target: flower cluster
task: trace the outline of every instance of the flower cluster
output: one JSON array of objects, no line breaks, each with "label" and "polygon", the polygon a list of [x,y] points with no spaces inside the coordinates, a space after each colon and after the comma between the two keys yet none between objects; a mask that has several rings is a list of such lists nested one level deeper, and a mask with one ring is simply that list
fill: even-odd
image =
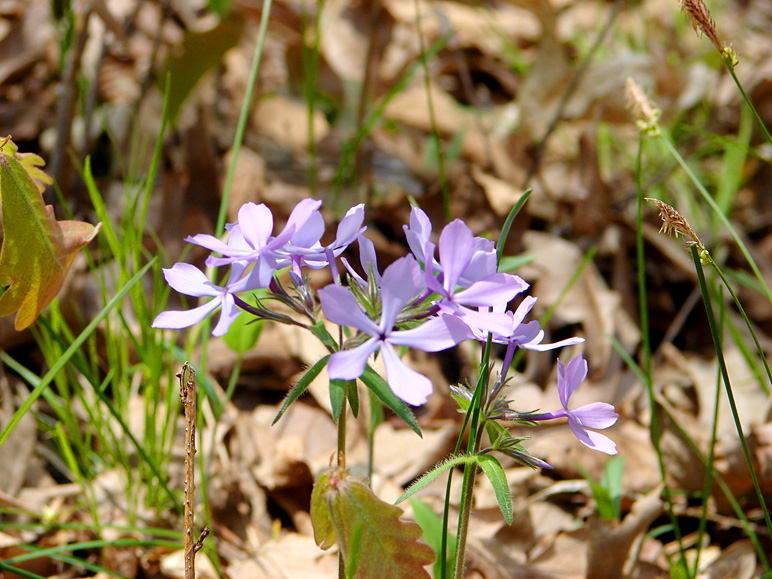
[{"label": "flower cluster", "polygon": [[[499,272],[496,248],[490,240],[475,236],[466,224],[458,219],[443,227],[436,245],[432,240],[432,225],[426,213],[414,207],[404,231],[411,252],[380,272],[372,242],[365,235],[363,203],[350,209],[340,223],[333,243],[322,245],[324,226],[320,201],[305,199],[295,207],[282,231],[274,236],[272,212],[263,204],[246,203],[239,211],[237,223],[228,225],[228,243],[206,234],[191,236],[186,240],[220,254],[206,260],[207,267],[231,266],[227,281],[221,287],[212,282],[197,267],[180,262],[163,272],[167,281],[177,292],[194,297],[212,297],[206,304],[187,311],[165,311],[157,316],[152,327],[178,329],[198,324],[220,307],[220,316],[212,334],[223,336],[237,316],[244,311],[267,318],[289,321],[287,316],[272,313],[264,305],[250,306],[238,295],[263,288],[315,324],[321,311],[328,321],[357,331],[349,339],[333,347],[326,367],[331,379],[352,380],[361,376],[371,355],[382,355],[389,387],[401,399],[411,405],[424,404],[432,391],[432,381],[409,367],[400,358],[398,346],[433,352],[448,349],[467,339],[487,340],[506,345],[504,368],[498,382],[503,384],[516,347],[542,351],[583,342],[580,337],[544,345],[544,333],[537,321],[524,321],[537,299],[525,296],[514,312],[507,309],[509,303],[530,286],[517,275]],[[612,406],[601,402],[569,412],[567,400],[586,376],[586,362],[579,356],[558,370],[562,410],[550,414],[528,415],[528,420],[567,417],[572,430],[585,445],[610,454],[616,453],[614,443],[604,436],[586,429],[611,427],[617,417]],[[303,268],[317,269],[330,267],[334,282],[314,294]],[[358,273],[341,254],[354,242],[358,243],[362,273]],[[297,298],[293,298],[278,282],[276,271],[287,269]],[[339,257],[345,268],[347,284],[343,284],[337,262]]]}]

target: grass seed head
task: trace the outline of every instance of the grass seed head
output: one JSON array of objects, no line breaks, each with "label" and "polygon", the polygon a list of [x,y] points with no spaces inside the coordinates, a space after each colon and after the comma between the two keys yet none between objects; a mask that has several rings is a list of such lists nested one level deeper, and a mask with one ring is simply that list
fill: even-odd
[{"label": "grass seed head", "polygon": [[636,118],[636,124],[642,133],[649,136],[659,136],[659,131],[658,120],[661,114],[660,109],[653,105],[644,92],[631,76],[626,79],[626,85],[628,96],[629,106]]},{"label": "grass seed head", "polygon": [[705,0],[678,0],[682,11],[691,21],[694,28],[699,35],[704,35],[708,37],[722,56],[733,69],[737,63],[737,58],[731,46],[725,46],[719,37],[716,30],[715,23],[704,1]]},{"label": "grass seed head", "polygon": [[700,250],[704,250],[704,246],[692,228],[679,212],[669,205],[657,199],[651,198],[644,199],[651,202],[660,210],[660,217],[662,221],[662,225],[659,232],[672,235],[677,238],[680,234],[684,236],[688,245],[697,245]]}]

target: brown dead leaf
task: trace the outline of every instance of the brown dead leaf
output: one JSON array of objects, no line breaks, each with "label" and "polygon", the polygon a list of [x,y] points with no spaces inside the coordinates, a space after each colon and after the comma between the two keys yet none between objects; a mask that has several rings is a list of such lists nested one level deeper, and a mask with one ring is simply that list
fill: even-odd
[{"label": "brown dead leaf", "polygon": [[493,210],[500,216],[505,217],[525,192],[505,181],[485,173],[475,164],[472,168],[472,175],[475,180],[484,190],[488,202]]},{"label": "brown dead leaf", "polygon": [[[183,579],[185,575],[184,550],[178,550],[161,557],[160,562],[161,571],[166,578],[173,579]],[[195,567],[196,577],[203,579],[218,579],[218,575],[208,556],[204,552],[200,552],[196,555],[195,562]]]},{"label": "brown dead leaf", "polygon": [[[629,317],[620,306],[619,294],[610,290],[594,265],[589,262],[578,280],[561,301],[555,312],[565,323],[581,323],[586,341],[583,347],[592,371],[603,372],[607,369],[612,353],[610,336],[616,337],[629,352],[639,341],[639,332]],[[522,268],[521,273],[525,279],[532,282],[530,293],[539,299],[536,310],[554,305],[579,267],[583,256],[582,252],[574,243],[546,233],[529,231],[522,237],[526,248],[524,255],[534,257],[535,261]]]},{"label": "brown dead leaf", "polygon": [[[664,511],[664,503],[660,496],[662,486],[660,485],[634,503],[631,510],[621,522],[602,520],[596,516],[590,518],[587,569],[586,579],[611,579],[628,575],[624,571],[625,562],[630,556],[634,543],[640,540],[649,527]],[[632,569],[634,560],[627,566]]]},{"label": "brown dead leaf", "polygon": [[[15,496],[21,489],[24,483],[27,472],[34,456],[35,446],[37,442],[37,426],[34,416],[30,413],[26,413],[10,434],[6,441],[0,448],[0,465],[3,465],[3,474],[0,478],[0,491]],[[15,412],[14,401],[15,397],[5,373],[0,368],[0,431],[9,423]]]},{"label": "brown dead leaf", "polygon": [[[256,105],[253,112],[253,121],[261,133],[267,136],[278,145],[298,154],[303,154],[307,151],[309,143],[309,129],[308,110],[306,104],[301,101],[295,101],[279,95],[261,99]],[[325,138],[330,131],[330,127],[321,111],[315,110],[313,116],[313,123],[314,137],[317,142]]]},{"label": "brown dead leaf", "polygon": [[276,539],[268,541],[261,546],[253,558],[230,565],[229,572],[231,577],[258,579],[325,579],[336,576],[338,571],[338,558],[335,550],[325,552],[320,550],[311,536],[304,536],[294,533],[287,533]]},{"label": "brown dead leaf", "polygon": [[756,576],[756,571],[757,567],[755,550],[752,544],[749,540],[741,540],[734,543],[722,552],[720,556],[709,565],[704,571],[706,579],[750,579]]}]

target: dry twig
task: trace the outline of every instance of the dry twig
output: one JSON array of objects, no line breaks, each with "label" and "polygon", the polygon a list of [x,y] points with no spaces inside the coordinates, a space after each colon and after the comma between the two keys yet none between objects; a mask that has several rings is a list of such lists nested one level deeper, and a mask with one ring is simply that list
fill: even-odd
[{"label": "dry twig", "polygon": [[197,397],[195,375],[195,369],[186,361],[177,376],[180,381],[180,396],[184,411],[185,419],[185,447],[184,514],[184,567],[185,579],[195,579],[195,554],[203,547],[202,542],[209,533],[209,529],[205,527],[197,540],[193,541],[195,492],[194,461],[196,452],[195,443],[195,437],[197,417]]}]

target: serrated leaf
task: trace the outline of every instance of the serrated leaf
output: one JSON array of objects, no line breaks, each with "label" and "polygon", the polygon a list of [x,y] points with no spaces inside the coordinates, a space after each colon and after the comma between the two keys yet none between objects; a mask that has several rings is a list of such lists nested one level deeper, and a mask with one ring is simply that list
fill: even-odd
[{"label": "serrated leaf", "polygon": [[73,221],[56,221],[52,206],[46,206],[41,195],[42,186],[34,179],[51,181],[38,167],[43,161],[35,155],[27,155],[19,159],[8,152],[17,151],[12,142],[6,141],[0,149],[0,196],[4,229],[4,238],[0,256],[0,285],[8,287],[0,298],[0,317],[17,312],[15,326],[18,331],[31,325],[44,308],[53,300],[62,288],[66,275],[79,249],[86,245],[99,231],[101,224],[94,226],[88,223]]},{"label": "serrated leaf", "polygon": [[296,400],[310,385],[314,379],[318,376],[326,365],[329,358],[329,354],[315,363],[291,389],[288,393],[279,411],[273,421],[272,425],[276,424],[281,417],[286,411],[290,404]]},{"label": "serrated leaf", "polygon": [[502,513],[507,524],[511,526],[513,518],[511,495],[505,473],[500,463],[495,457],[488,454],[476,456],[477,461],[493,487],[495,495]]},{"label": "serrated leaf", "polygon": [[420,436],[422,435],[420,428],[413,414],[408,405],[394,394],[385,379],[384,379],[368,365],[360,379],[376,396],[400,418],[415,432]]},{"label": "serrated leaf", "polygon": [[[360,579],[391,577],[430,577],[422,567],[433,562],[435,557],[431,548],[420,540],[423,532],[416,523],[401,520],[402,510],[376,497],[363,478],[349,476],[347,472],[333,473],[317,478],[312,499],[312,516],[317,544],[328,548],[337,541],[346,566],[346,575]],[[321,503],[325,504],[327,513],[322,512]]]}]

